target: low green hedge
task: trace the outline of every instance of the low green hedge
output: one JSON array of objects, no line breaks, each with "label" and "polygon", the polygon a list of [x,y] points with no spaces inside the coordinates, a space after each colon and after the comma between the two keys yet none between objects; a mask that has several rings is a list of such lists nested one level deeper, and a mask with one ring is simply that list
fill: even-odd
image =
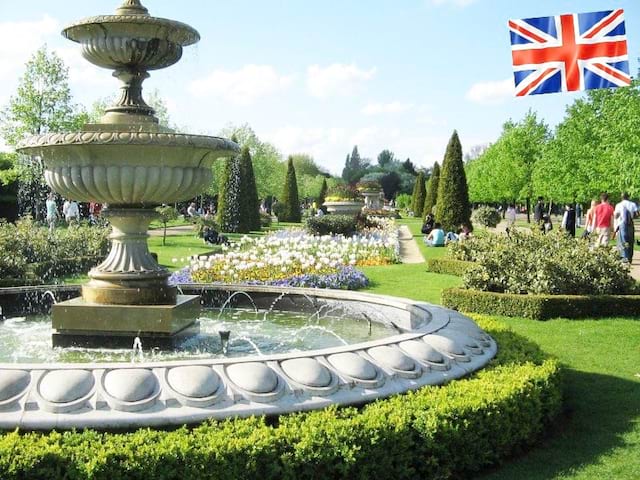
[{"label": "low green hedge", "polygon": [[474,266],[474,262],[444,258],[431,258],[427,260],[427,269],[431,272],[441,274],[446,274],[460,276],[464,275],[468,269]]},{"label": "low green hedge", "polygon": [[489,319],[479,322],[499,343],[499,353],[489,366],[472,377],[440,387],[428,387],[357,408],[335,408],[268,419],[257,418],[210,421],[191,429],[184,427],[174,431],[143,429],[130,433],[102,433],[91,431],[42,434],[13,432],[0,436],[0,477],[4,480],[30,479],[34,480],[125,479],[262,479],[366,479],[465,478],[484,467],[496,464],[535,441],[557,414],[561,406],[560,370],[556,360],[546,358],[536,345],[516,335],[501,324]]},{"label": "low green hedge", "polygon": [[442,304],[446,307],[461,311],[515,317],[524,317],[539,320],[543,320],[560,317],[565,318],[596,318],[609,316],[613,313],[617,316],[637,317],[640,310],[640,295],[553,295],[509,294],[458,288],[443,289],[442,296]]},{"label": "low green hedge", "polygon": [[67,258],[62,258],[54,260],[28,264],[27,267],[27,275],[32,274],[36,277],[41,278],[45,280],[71,274],[82,273],[99,264],[105,258],[101,256],[90,256],[86,257]]}]

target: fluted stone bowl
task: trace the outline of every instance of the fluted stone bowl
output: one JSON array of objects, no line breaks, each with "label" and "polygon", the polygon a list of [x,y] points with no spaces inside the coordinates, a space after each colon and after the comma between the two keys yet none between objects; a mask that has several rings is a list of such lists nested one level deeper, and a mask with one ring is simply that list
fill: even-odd
[{"label": "fluted stone bowl", "polygon": [[125,205],[149,205],[182,201],[193,197],[207,187],[212,180],[211,166],[216,159],[233,155],[239,149],[235,143],[225,139],[216,137],[160,132],[140,132],[130,131],[98,132],[86,131],[77,133],[49,134],[32,137],[22,142],[17,148],[21,153],[41,157],[45,165],[45,179],[51,188],[65,197],[85,202],[107,203],[112,206]]}]

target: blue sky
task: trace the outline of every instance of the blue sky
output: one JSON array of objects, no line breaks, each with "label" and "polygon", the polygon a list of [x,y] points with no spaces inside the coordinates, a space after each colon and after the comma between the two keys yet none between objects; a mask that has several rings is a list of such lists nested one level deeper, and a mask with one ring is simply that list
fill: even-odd
[{"label": "blue sky", "polygon": [[[312,2],[300,0],[236,0],[228,3],[215,0],[142,0],[152,15],[180,20],[196,28],[202,36],[200,43],[186,49],[182,62],[168,69],[152,73],[144,88],[157,89],[168,104],[172,121],[192,132],[214,134],[229,123],[249,123],[261,138],[273,142],[284,155],[303,152],[313,155],[318,163],[336,174],[341,171],[346,155],[356,143],[362,155],[374,159],[382,148],[390,148],[401,160],[410,157],[417,165],[428,166],[441,159],[451,132],[457,128],[464,148],[496,140],[504,120],[521,118],[531,107],[552,126],[562,119],[565,107],[580,94],[559,94],[514,99],[511,93],[511,59],[507,19],[625,8],[632,75],[636,75],[640,53],[640,3],[636,0],[399,0],[329,0]],[[86,105],[117,90],[118,82],[106,71],[90,65],[81,58],[78,47],[58,34],[65,25],[85,16],[113,13],[119,0],[32,0],[21,2],[0,0],[0,103],[4,104],[15,89],[25,61],[43,42],[58,51],[70,68],[71,85],[76,101]]]}]

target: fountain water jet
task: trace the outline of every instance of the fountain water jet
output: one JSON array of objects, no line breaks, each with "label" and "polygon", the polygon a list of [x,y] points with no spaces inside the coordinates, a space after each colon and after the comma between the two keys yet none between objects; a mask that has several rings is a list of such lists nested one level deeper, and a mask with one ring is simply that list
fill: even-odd
[{"label": "fountain water jet", "polygon": [[142,341],[151,346],[170,346],[178,336],[194,325],[194,312],[199,308],[199,296],[178,295],[176,287],[168,285],[169,272],[155,261],[148,250],[147,231],[150,221],[156,217],[153,207],[158,204],[187,200],[203,190],[212,180],[211,165],[216,159],[233,155],[239,149],[235,143],[221,138],[177,133],[159,125],[153,109],[142,98],[142,84],[149,75],[148,71],[165,68],[179,62],[184,47],[196,43],[200,38],[198,32],[188,25],[175,21],[151,16],[139,0],[125,0],[115,14],[86,18],[65,28],[62,35],[81,45],[83,57],[94,65],[113,70],[113,75],[122,82],[121,93],[115,105],[108,108],[98,124],[86,124],[81,132],[44,134],[25,139],[17,148],[21,153],[40,157],[44,163],[45,179],[51,188],[62,195],[79,201],[105,203],[110,207],[102,212],[112,225],[112,248],[105,261],[89,272],[90,282],[82,287],[82,297],[59,303],[52,308],[54,345],[126,346],[139,330]]}]

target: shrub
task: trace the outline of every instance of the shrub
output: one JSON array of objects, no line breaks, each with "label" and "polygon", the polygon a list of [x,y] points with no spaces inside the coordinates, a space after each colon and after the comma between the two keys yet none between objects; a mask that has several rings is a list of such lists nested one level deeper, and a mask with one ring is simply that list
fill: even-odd
[{"label": "shrub", "polygon": [[473,262],[443,258],[431,258],[427,260],[427,270],[434,273],[462,276],[471,268],[475,265]]},{"label": "shrub", "polygon": [[500,223],[501,219],[500,213],[494,208],[489,206],[481,206],[474,211],[472,215],[472,219],[474,223],[487,227],[494,228]]},{"label": "shrub", "polygon": [[538,232],[511,232],[510,236],[490,234],[482,237],[472,238],[453,248],[452,253],[457,259],[477,262],[475,266],[466,272],[463,278],[464,286],[476,290],[523,294],[587,295],[622,294],[634,291],[635,282],[629,273],[629,269],[620,262],[618,253],[614,249],[604,248],[591,248],[586,241],[569,237],[558,230],[545,235]]},{"label": "shrub", "polygon": [[239,199],[240,203],[239,232],[259,231],[261,227],[260,214],[260,208],[254,171],[250,151],[248,146],[244,146],[241,151],[240,156],[240,192]]},{"label": "shrub", "polygon": [[319,192],[316,201],[317,199],[317,208],[321,208],[325,201],[327,194],[328,190],[328,186],[326,178],[323,178],[323,181]]},{"label": "shrub", "polygon": [[445,231],[456,231],[460,225],[470,225],[471,206],[469,202],[468,191],[462,156],[462,149],[457,132],[455,130],[447,146],[438,184],[438,192],[436,210],[436,220],[442,224]]},{"label": "shrub", "polygon": [[283,208],[280,215],[278,215],[279,221],[286,222],[301,222],[301,213],[295,169],[293,162],[293,158],[289,156],[286,177],[282,197]]},{"label": "shrub", "polygon": [[223,170],[219,180],[219,192],[218,213],[217,220],[220,227],[223,232],[238,232],[240,227],[240,164],[238,156],[234,156],[223,160],[224,161]]},{"label": "shrub", "polygon": [[359,202],[362,201],[362,197],[359,191],[354,187],[350,185],[340,184],[330,188],[327,192],[326,201],[329,202],[351,201],[355,201]]},{"label": "shrub", "polygon": [[442,290],[442,304],[447,307],[461,311],[515,317],[524,317],[539,320],[545,320],[553,318],[595,318],[609,316],[614,312],[616,316],[631,317],[636,317],[640,308],[640,296],[635,295],[526,295],[486,292],[466,289],[453,288]]},{"label": "shrub", "polygon": [[416,178],[413,191],[412,198],[412,208],[415,217],[422,217],[426,194],[425,182],[424,173],[421,171]]},{"label": "shrub", "polygon": [[359,192],[381,192],[382,188],[379,182],[374,180],[364,180],[366,181],[361,181],[356,184],[356,187]]},{"label": "shrub", "polygon": [[435,162],[432,170],[430,179],[427,183],[427,186],[425,200],[423,211],[423,215],[425,216],[430,213],[434,214],[434,208],[437,203],[438,188],[440,175],[440,165],[436,162]]},{"label": "shrub", "polygon": [[400,194],[396,197],[395,202],[396,208],[406,210],[410,208],[412,199],[411,195],[402,193],[404,194]]},{"label": "shrub", "polygon": [[357,218],[350,215],[325,215],[318,217],[314,216],[307,219],[306,228],[311,234],[318,235],[338,235],[351,236],[357,232]]},{"label": "shrub", "polygon": [[32,479],[93,479],[165,480],[179,478],[184,480],[253,478],[270,479],[367,478],[400,480],[419,478],[470,478],[479,470],[519,452],[538,438],[557,415],[561,405],[560,372],[557,362],[546,358],[534,344],[516,335],[497,322],[480,318],[479,322],[501,345],[497,355],[488,367],[471,377],[438,387],[428,387],[372,403],[361,408],[330,408],[320,411],[280,416],[277,421],[256,418],[210,421],[190,429],[184,427],[169,431],[142,429],[129,433],[100,433],[93,430],[26,434],[15,431],[0,435],[0,476],[3,480]]}]

